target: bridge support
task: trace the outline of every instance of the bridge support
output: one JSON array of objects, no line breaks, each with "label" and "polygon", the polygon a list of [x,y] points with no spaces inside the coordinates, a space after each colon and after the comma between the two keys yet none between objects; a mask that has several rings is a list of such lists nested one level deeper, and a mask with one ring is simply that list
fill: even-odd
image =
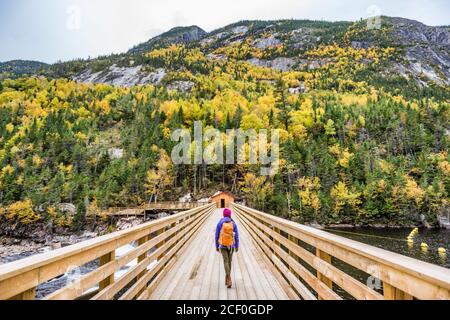
[{"label": "bridge support", "polygon": [[[100,257],[100,267],[105,265],[115,260],[115,251],[112,251]],[[114,281],[114,274],[112,274],[100,282],[99,283],[99,290],[103,290],[104,289],[108,286],[112,284]]]},{"label": "bridge support", "polygon": [[399,289],[394,287],[391,285],[387,283],[386,282],[383,286],[383,291],[385,299],[390,300],[413,300],[412,296]]},{"label": "bridge support", "polygon": [[[331,266],[332,260],[331,255],[330,255],[323,251],[317,248],[316,249],[316,256],[322,260],[330,264]],[[331,280],[324,275],[318,271],[317,272],[317,278],[322,282],[329,288],[331,289],[333,288],[333,284],[332,280]],[[319,294],[318,298],[319,300],[323,300],[323,297]]]}]

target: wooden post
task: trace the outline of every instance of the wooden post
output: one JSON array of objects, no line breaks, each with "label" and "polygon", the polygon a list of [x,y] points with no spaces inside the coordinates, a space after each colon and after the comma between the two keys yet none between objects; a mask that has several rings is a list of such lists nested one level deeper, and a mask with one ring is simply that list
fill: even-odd
[{"label": "wooden post", "polygon": [[[100,266],[104,265],[110,262],[115,260],[115,251],[112,251],[100,257]],[[112,274],[100,282],[99,283],[99,288],[100,292],[102,290],[114,282],[114,274]]]},{"label": "wooden post", "polygon": [[[155,249],[157,249],[163,246],[166,241],[170,240],[171,239],[167,239],[163,241],[162,241],[155,245]],[[161,229],[155,232],[155,236],[157,237],[162,234],[164,233],[165,229],[164,227],[163,229]],[[163,253],[156,258],[158,260],[159,260],[163,257],[165,253]]]},{"label": "wooden post", "polygon": [[[331,264],[331,255],[317,248],[316,249],[316,256],[325,261]],[[317,278],[327,286],[328,286],[331,290],[333,286],[333,282],[328,278],[319,272],[317,272]],[[318,298],[319,300],[323,300],[321,296],[319,294]]]},{"label": "wooden post", "polygon": [[36,294],[36,287],[34,287],[30,289],[19,294],[15,296],[8,300],[35,300]]},{"label": "wooden post", "polygon": [[[298,240],[294,237],[292,235],[288,234],[288,240],[297,245],[298,245]],[[289,255],[296,261],[299,261],[298,257],[295,254],[290,251],[292,250],[288,250]],[[301,278],[293,271],[295,270],[291,267],[289,267],[289,271],[290,270],[292,274],[296,276],[296,278]]]},{"label": "wooden post", "polygon": [[[140,246],[146,243],[150,238],[148,235],[141,238],[137,241],[138,245],[139,246]],[[138,255],[137,262],[138,264],[144,260],[147,256],[147,252],[145,252],[145,253],[139,256]],[[138,280],[144,276],[147,271],[147,269],[146,269],[140,273],[137,277],[137,281]],[[145,287],[141,289],[138,294],[139,296],[145,289]]]},{"label": "wooden post", "polygon": [[383,285],[383,292],[385,299],[390,300],[413,300],[413,297],[409,294],[389,284],[384,282]]},{"label": "wooden post", "polygon": [[[149,237],[148,235],[144,237],[139,239],[137,242],[138,244],[138,246],[140,246],[144,244],[148,241],[149,241]],[[144,260],[147,256],[147,252],[145,252],[145,253],[139,256],[137,260],[137,262],[138,264]],[[146,271],[142,271],[137,277],[137,279],[139,279],[144,275]]]}]

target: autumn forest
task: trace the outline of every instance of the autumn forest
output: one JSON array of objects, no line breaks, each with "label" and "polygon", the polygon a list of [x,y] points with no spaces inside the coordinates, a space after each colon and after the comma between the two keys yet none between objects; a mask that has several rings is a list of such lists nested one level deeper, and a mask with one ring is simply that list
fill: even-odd
[{"label": "autumn forest", "polygon": [[[342,28],[342,42],[332,40],[302,51],[293,51],[282,43],[264,48],[252,46],[253,37],[216,47],[176,43],[153,48],[132,58],[150,69],[163,68],[167,73],[161,83],[124,87],[98,83],[81,83],[54,73],[4,78],[0,83],[0,216],[14,223],[29,224],[39,221],[50,221],[62,227],[79,229],[89,216],[101,214],[106,208],[137,206],[152,200],[175,200],[190,192],[197,199],[207,197],[218,190],[227,190],[243,197],[250,206],[303,223],[413,225],[423,216],[430,223],[435,223],[438,215],[449,208],[450,176],[448,120],[450,115],[448,86],[434,86],[410,91],[412,84],[399,77],[379,77],[389,62],[401,59],[401,49],[388,42],[366,48],[351,47],[350,40],[357,32],[354,27]],[[280,129],[280,169],[275,176],[260,176],[258,165],[174,165],[169,157],[175,144],[170,138],[172,131],[181,128],[192,130],[194,121],[201,121],[204,128],[216,128],[224,132],[228,129]],[[250,64],[249,60],[298,55],[327,62],[312,69],[296,67],[289,71]],[[174,90],[168,85],[173,80],[192,83],[190,90]],[[59,203],[73,203],[77,209],[74,216],[58,209]],[[261,36],[269,39],[271,33]]]}]

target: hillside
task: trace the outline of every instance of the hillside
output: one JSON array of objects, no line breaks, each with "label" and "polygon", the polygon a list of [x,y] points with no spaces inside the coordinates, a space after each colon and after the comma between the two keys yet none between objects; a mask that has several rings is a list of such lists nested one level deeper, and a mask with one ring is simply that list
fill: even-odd
[{"label": "hillside", "polygon": [[[448,96],[447,87],[450,83],[450,32],[448,27],[430,27],[416,21],[400,18],[383,17],[381,29],[367,30],[367,21],[349,22],[332,22],[301,20],[261,21],[242,21],[208,33],[196,26],[175,28],[132,49],[128,53],[100,58],[88,61],[78,61],[55,65],[49,76],[70,76],[81,82],[105,83],[123,86],[175,82],[175,88],[179,80],[171,77],[172,70],[158,67],[149,62],[146,55],[150,51],[173,44],[184,44],[189,49],[198,49],[210,59],[226,59],[230,58],[281,71],[303,71],[313,73],[319,69],[329,69],[341,62],[336,58],[337,49],[352,50],[357,54],[370,49],[392,50],[389,55],[380,56],[374,65],[371,60],[354,56],[350,62],[357,70],[351,74],[352,81],[362,81],[393,92],[398,91],[408,95],[426,95],[430,88],[437,89],[440,95]],[[233,48],[241,53],[230,57],[231,52],[225,52]],[[201,73],[201,69],[194,72]]]},{"label": "hillside", "polygon": [[48,67],[48,64],[42,63],[42,62],[22,60],[12,60],[14,61],[3,62],[5,63],[0,62],[0,79],[9,76],[16,76],[33,75],[37,73],[41,72]]},{"label": "hillside", "polygon": [[[223,188],[243,196],[251,206],[301,222],[400,225],[415,225],[424,220],[434,224],[438,215],[449,209],[450,176],[449,139],[449,27],[430,27],[408,19],[383,17],[381,29],[367,30],[365,22],[331,22],[298,20],[266,21],[242,21],[208,33],[196,27],[176,28],[123,54],[54,64],[35,74],[41,76],[4,79],[0,88],[0,219],[13,226],[48,221],[63,227],[80,227],[87,216],[96,214],[109,207],[140,205],[155,198],[173,200],[191,191],[197,199]],[[245,164],[180,165],[172,163],[170,156],[175,143],[169,138],[176,129],[185,128],[192,131],[194,121],[202,121],[204,128],[233,129],[280,129],[280,169],[273,177],[259,176],[260,166]]]}]

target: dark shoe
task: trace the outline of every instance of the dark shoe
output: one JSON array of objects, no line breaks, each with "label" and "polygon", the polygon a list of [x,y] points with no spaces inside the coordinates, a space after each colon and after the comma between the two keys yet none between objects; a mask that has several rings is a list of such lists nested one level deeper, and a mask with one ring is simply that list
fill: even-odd
[{"label": "dark shoe", "polygon": [[232,286],[232,281],[230,276],[227,276],[226,279],[226,284],[227,288],[231,288]]}]

